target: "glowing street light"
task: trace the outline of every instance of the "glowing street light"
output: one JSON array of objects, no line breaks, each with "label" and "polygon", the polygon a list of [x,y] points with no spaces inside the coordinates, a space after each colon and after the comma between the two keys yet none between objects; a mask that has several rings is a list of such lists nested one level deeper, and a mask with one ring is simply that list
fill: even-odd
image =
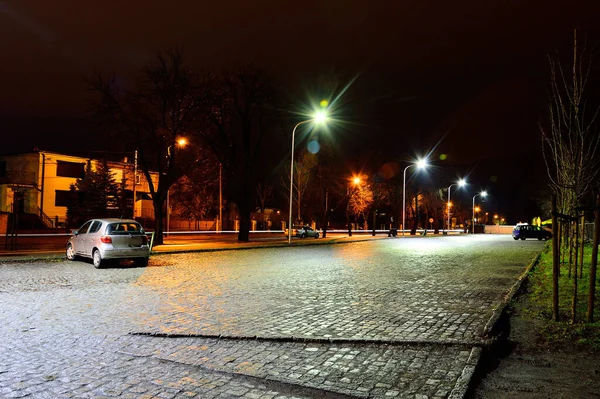
[{"label": "glowing street light", "polygon": [[[170,231],[170,213],[171,215],[170,206],[170,187],[167,191],[166,206],[166,227],[167,235]],[[184,148],[188,143],[187,139],[184,137],[180,137],[176,139],[175,144],[171,144],[167,149],[168,155],[168,161],[170,161],[171,154],[171,150],[174,145]]]},{"label": "glowing street light", "polygon": [[484,198],[487,196],[487,192],[485,191],[481,191],[480,193],[476,194],[473,197],[472,212],[472,223],[473,235],[475,232],[475,197],[480,196],[483,198]]},{"label": "glowing street light", "polygon": [[[350,236],[352,236],[352,230],[349,215],[350,194],[350,190],[351,186],[349,185],[347,188],[347,194],[348,200],[347,199],[346,219],[349,237]],[[359,176],[354,176],[351,180],[353,186],[355,187],[361,184],[362,180]]]},{"label": "glowing street light", "polygon": [[450,197],[451,187],[455,185],[457,185],[460,187],[462,187],[466,185],[466,181],[465,179],[461,179],[456,183],[454,183],[449,186],[448,187],[448,194],[447,211],[448,215],[447,216],[447,229],[449,233],[450,227],[450,210],[451,206]]},{"label": "glowing street light", "polygon": [[326,111],[317,111],[313,116],[313,118],[302,121],[296,124],[292,131],[291,148],[290,176],[290,185],[289,208],[289,214],[288,237],[288,243],[291,244],[292,232],[292,215],[293,193],[293,178],[294,156],[294,150],[295,132],[298,127],[299,126],[306,123],[313,122],[317,124],[325,123],[328,118]]},{"label": "glowing street light", "polygon": [[402,221],[402,234],[404,237],[405,233],[405,204],[406,182],[406,172],[409,167],[416,166],[418,170],[419,169],[425,169],[428,165],[427,161],[426,159],[423,159],[419,160],[415,163],[409,165],[404,169],[403,176],[404,177],[403,182],[403,198]]}]

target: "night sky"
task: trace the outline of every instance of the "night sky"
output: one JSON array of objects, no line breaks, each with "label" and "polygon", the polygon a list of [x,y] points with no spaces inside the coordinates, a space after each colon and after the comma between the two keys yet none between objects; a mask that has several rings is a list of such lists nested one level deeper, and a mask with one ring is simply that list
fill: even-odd
[{"label": "night sky", "polygon": [[381,157],[401,157],[407,160],[433,149],[447,155],[446,164],[464,166],[465,171],[481,171],[480,179],[497,179],[493,165],[503,168],[507,156],[540,150],[538,122],[547,103],[548,75],[547,54],[557,51],[568,56],[575,26],[593,45],[600,36],[594,24],[600,12],[599,1],[521,1],[517,0],[441,1],[362,1],[340,0],[293,2],[279,1],[167,1],[145,0],[110,1],[86,0],[0,0],[0,136],[0,153],[27,151],[34,147],[66,152],[90,145],[105,146],[104,136],[85,113],[89,98],[83,79],[95,70],[115,74],[127,82],[159,52],[173,46],[182,46],[191,66],[218,67],[249,61],[271,72],[289,88],[289,103],[305,104],[311,96],[326,96],[334,85],[349,87],[340,100],[340,113],[346,120],[343,136],[350,156],[373,144],[381,149]]}]

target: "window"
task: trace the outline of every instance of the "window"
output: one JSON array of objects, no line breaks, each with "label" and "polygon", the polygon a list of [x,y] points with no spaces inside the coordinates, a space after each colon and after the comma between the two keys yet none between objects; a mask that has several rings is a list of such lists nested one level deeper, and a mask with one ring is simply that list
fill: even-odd
[{"label": "window", "polygon": [[56,190],[55,193],[55,206],[67,207],[69,205],[70,201],[70,191],[62,190]]},{"label": "window", "polygon": [[93,221],[88,221],[78,230],[78,234],[83,234],[87,233],[88,229],[90,226],[92,222]]},{"label": "window", "polygon": [[57,176],[63,177],[78,178],[83,178],[85,169],[85,163],[78,163],[62,161],[58,160],[57,163]]},{"label": "window", "polygon": [[90,228],[89,231],[89,233],[93,233],[97,232],[100,228],[102,224],[102,222],[98,221],[94,221],[94,222]]},{"label": "window", "polygon": [[121,223],[110,223],[107,229],[107,234],[117,235],[119,234],[140,233],[144,233],[143,229],[140,224],[134,223],[125,222]]}]

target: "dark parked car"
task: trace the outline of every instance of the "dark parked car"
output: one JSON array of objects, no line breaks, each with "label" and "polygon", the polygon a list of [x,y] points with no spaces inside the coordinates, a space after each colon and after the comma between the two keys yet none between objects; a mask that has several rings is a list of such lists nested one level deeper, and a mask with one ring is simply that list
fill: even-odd
[{"label": "dark parked car", "polygon": [[524,240],[527,238],[536,238],[539,240],[546,240],[552,238],[552,233],[544,229],[539,226],[529,225],[518,225],[513,229],[512,236],[515,241],[519,239]]},{"label": "dark parked car", "polygon": [[75,260],[79,257],[90,258],[96,268],[100,268],[112,260],[132,259],[139,266],[147,266],[150,250],[147,236],[141,225],[136,220],[126,219],[106,218],[108,219],[95,219],[87,221],[80,229],[73,231],[73,235],[69,238],[66,248],[66,256],[68,260]]}]

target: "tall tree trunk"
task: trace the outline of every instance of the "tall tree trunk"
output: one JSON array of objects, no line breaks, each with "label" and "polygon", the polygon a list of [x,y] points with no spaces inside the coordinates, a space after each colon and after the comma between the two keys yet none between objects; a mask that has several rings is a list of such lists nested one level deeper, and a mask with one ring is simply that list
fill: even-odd
[{"label": "tall tree trunk", "polygon": [[[552,302],[553,320],[557,322],[559,321],[559,303],[558,299],[559,297],[558,293],[559,287],[559,252],[558,248],[560,243],[555,239],[552,240],[553,254],[553,298]],[[558,219],[556,209],[556,196],[554,193],[552,196],[552,229],[553,237],[556,237],[558,232]]]},{"label": "tall tree trunk", "polygon": [[154,240],[154,245],[159,245],[164,243],[164,239],[163,232],[164,231],[163,224],[163,215],[164,217],[163,208],[164,200],[157,197],[153,201],[155,222],[155,226],[154,231],[155,231]]},{"label": "tall tree trunk", "polygon": [[568,274],[569,278],[570,278],[572,274],[573,254],[574,239],[573,228],[573,223],[571,220],[569,223],[569,238],[568,242],[569,248],[569,258],[568,262],[569,262]]},{"label": "tall tree trunk", "polygon": [[243,188],[246,192],[242,192],[236,202],[238,207],[239,215],[239,223],[238,242],[249,242],[249,233],[251,225],[251,215],[253,203],[253,198],[251,194],[252,191],[248,189],[248,185],[244,184]]},{"label": "tall tree trunk", "polygon": [[585,235],[585,220],[583,212],[582,211],[581,220],[581,226],[580,247],[579,268],[579,278],[581,279],[583,276],[582,269],[583,271],[584,257]]},{"label": "tall tree trunk", "polygon": [[559,242],[558,249],[559,253],[558,254],[558,258],[560,259],[559,270],[559,274],[563,263],[564,263],[564,224],[561,220],[558,227],[557,232],[559,234],[558,239],[558,244]]},{"label": "tall tree trunk", "polygon": [[576,323],[577,304],[578,290],[578,272],[577,268],[578,264],[578,247],[577,247],[579,240],[579,232],[578,219],[576,219],[575,224],[575,236],[574,238],[575,256],[574,268],[575,267],[573,274],[573,285],[572,306],[571,323],[574,324]]},{"label": "tall tree trunk", "polygon": [[587,313],[587,323],[593,323],[594,316],[595,290],[597,269],[598,251],[598,247],[600,243],[600,195],[598,195],[596,200],[594,229],[593,243],[591,259],[589,282],[588,302]]}]

